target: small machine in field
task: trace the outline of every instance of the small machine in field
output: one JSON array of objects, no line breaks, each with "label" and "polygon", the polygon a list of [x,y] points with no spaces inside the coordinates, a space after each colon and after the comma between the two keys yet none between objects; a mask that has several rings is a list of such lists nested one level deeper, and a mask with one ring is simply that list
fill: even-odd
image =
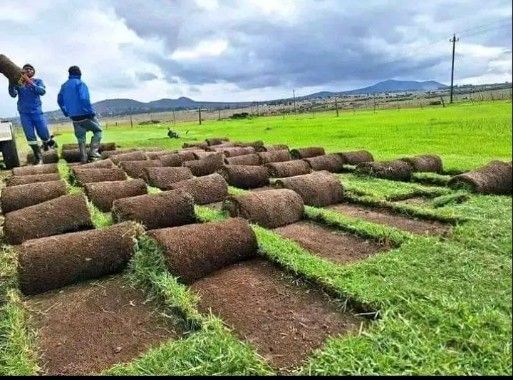
[{"label": "small machine in field", "polygon": [[20,166],[20,162],[17,150],[14,132],[13,127],[11,122],[4,122],[0,120],[0,151],[3,157],[3,162],[6,169],[11,169]]}]

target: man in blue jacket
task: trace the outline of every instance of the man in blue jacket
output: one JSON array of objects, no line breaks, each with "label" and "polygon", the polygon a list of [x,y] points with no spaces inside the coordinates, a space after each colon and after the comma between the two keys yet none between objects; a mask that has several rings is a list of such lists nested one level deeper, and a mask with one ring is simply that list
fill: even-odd
[{"label": "man in blue jacket", "polygon": [[[77,66],[73,66],[68,69],[69,78],[61,87],[57,101],[64,116],[68,117],[72,120],[74,128],[74,132],[78,142],[81,159],[81,163],[85,163],[89,160],[94,160],[102,157],[98,152],[102,136],[102,129],[96,116],[96,114],[90,102],[88,87],[81,79],[81,69]],[[89,153],[86,149],[86,131],[94,132],[91,140]]]},{"label": "man in blue jacket", "polygon": [[20,119],[26,139],[34,154],[34,164],[38,165],[42,164],[42,156],[41,149],[37,140],[37,135],[42,141],[44,150],[48,150],[48,147],[55,147],[55,143],[51,138],[42,109],[42,105],[40,97],[46,93],[45,85],[42,80],[33,78],[35,71],[34,67],[29,64],[24,64],[23,69],[26,80],[23,85],[19,85],[9,84],[9,95],[14,98],[18,96],[17,106],[20,115]]}]

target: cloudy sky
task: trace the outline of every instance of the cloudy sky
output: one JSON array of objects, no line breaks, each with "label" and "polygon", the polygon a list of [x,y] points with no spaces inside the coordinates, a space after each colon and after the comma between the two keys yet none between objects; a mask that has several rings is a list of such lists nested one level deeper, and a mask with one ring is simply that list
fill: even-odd
[{"label": "cloudy sky", "polygon": [[[41,0],[32,2],[0,0],[0,51],[21,66],[28,61],[36,67],[36,75],[45,81],[48,91],[43,101],[45,111],[57,109],[56,98],[61,84],[67,79],[67,67],[79,64],[94,101],[110,98],[129,98],[144,101],[187,96],[196,100],[249,101],[290,97],[294,88],[298,96],[321,90],[345,90],[369,85],[385,79],[450,81],[451,35],[456,32],[460,39],[457,45],[455,80],[457,84],[512,81],[512,38],[511,29],[512,5],[510,0],[432,0],[424,2],[391,0],[183,0]],[[7,95],[7,80],[2,76],[0,80],[0,117],[16,116],[16,102]]]}]

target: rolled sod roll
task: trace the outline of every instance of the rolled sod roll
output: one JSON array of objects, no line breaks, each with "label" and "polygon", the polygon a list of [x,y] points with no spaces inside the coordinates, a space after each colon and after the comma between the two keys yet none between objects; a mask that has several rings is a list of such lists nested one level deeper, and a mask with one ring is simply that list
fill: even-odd
[{"label": "rolled sod roll", "polygon": [[292,149],[290,152],[292,158],[297,159],[301,159],[313,157],[318,156],[325,155],[325,151],[323,147],[307,147],[309,148]]},{"label": "rolled sod roll", "polygon": [[249,189],[261,187],[269,185],[269,174],[266,167],[245,165],[228,165],[220,168],[218,171],[223,177],[229,185],[245,189]]},{"label": "rolled sod roll", "polygon": [[61,154],[62,158],[68,163],[73,163],[82,161],[81,160],[81,154],[79,150],[77,149],[70,149],[66,150],[62,149]]},{"label": "rolled sod roll", "polygon": [[437,155],[420,155],[418,156],[401,158],[399,159],[407,163],[412,167],[414,172],[426,172],[443,173],[443,166],[442,159]]},{"label": "rolled sod roll", "polygon": [[38,174],[34,175],[14,176],[8,177],[6,180],[6,186],[10,187],[11,186],[15,186],[27,184],[32,183],[55,181],[60,179],[60,173],[51,173],[49,174]]},{"label": "rolled sod roll", "polygon": [[140,161],[147,160],[147,157],[145,153],[141,151],[136,151],[132,152],[124,153],[112,155],[109,157],[114,164],[118,165],[122,162],[127,161]]},{"label": "rolled sod roll", "polygon": [[356,165],[360,163],[366,162],[370,162],[374,161],[374,159],[371,153],[367,151],[363,150],[358,151],[342,152],[337,153],[343,160],[344,164],[351,165]]},{"label": "rolled sod roll", "polygon": [[219,169],[224,165],[224,159],[222,153],[216,153],[206,157],[199,160],[191,161],[187,161],[183,163],[183,166],[188,167],[195,176],[204,176],[215,173]]},{"label": "rolled sod roll", "polygon": [[223,148],[216,151],[221,151],[227,157],[233,157],[243,155],[251,154],[256,152],[254,147],[250,146],[246,146],[248,147],[231,147]]},{"label": "rolled sod roll", "polygon": [[260,157],[255,153],[256,154],[251,154],[225,158],[225,163],[229,165],[244,165],[259,166],[260,164]]},{"label": "rolled sod roll", "polygon": [[162,166],[169,167],[178,167],[182,165],[183,161],[182,157],[178,154],[174,153],[175,154],[171,154],[161,155],[159,158],[162,164]]},{"label": "rolled sod roll", "polygon": [[216,145],[209,146],[206,150],[215,152],[217,151],[221,151],[221,153],[224,148],[230,148],[235,147],[234,143],[230,142],[224,142],[224,143]]},{"label": "rolled sod roll", "polygon": [[88,183],[100,182],[111,181],[123,181],[127,179],[125,172],[119,168],[90,168],[82,169],[81,167],[77,167],[72,169],[73,176],[74,180],[79,186],[83,186]]},{"label": "rolled sod roll", "polygon": [[149,161],[150,160],[159,160],[161,156],[166,155],[172,153],[169,151],[162,150],[158,151],[146,151],[145,153]]},{"label": "rolled sod roll", "polygon": [[265,151],[270,151],[281,150],[285,150],[289,151],[289,149],[288,145],[284,144],[275,144],[271,145],[264,145]]},{"label": "rolled sod roll", "polygon": [[85,191],[87,196],[98,209],[103,212],[109,212],[112,207],[113,200],[145,194],[147,193],[147,188],[145,182],[141,179],[132,179],[134,180],[118,181],[110,181],[84,184]]},{"label": "rolled sod roll", "polygon": [[380,178],[401,181],[410,181],[413,171],[412,167],[407,163],[403,161],[399,160],[394,160],[392,161],[380,161],[361,163],[356,166],[356,173],[368,175]]},{"label": "rolled sod roll", "polygon": [[110,159],[103,159],[105,160],[100,160],[85,164],[82,164],[73,166],[73,168],[88,169],[101,169],[99,168],[108,169],[116,167]]},{"label": "rolled sod roll", "polygon": [[311,168],[309,164],[302,160],[293,160],[295,161],[277,162],[273,163],[269,163],[264,165],[268,170],[270,177],[290,177],[300,175],[307,174],[311,172]]},{"label": "rolled sod roll", "polygon": [[212,138],[208,138],[205,140],[207,145],[209,146],[218,145],[222,144],[226,142],[229,142],[229,139],[225,137],[214,137]]},{"label": "rolled sod roll", "polygon": [[11,61],[6,55],[0,54],[0,71],[8,80],[10,84],[22,84],[22,69]]},{"label": "rolled sod roll", "polygon": [[256,152],[261,152],[266,150],[264,146],[264,145],[263,141],[259,140],[251,142],[234,142],[234,146],[237,147],[252,147],[254,148]]},{"label": "rolled sod roll", "polygon": [[4,229],[4,235],[10,244],[19,244],[27,240],[69,232],[93,228],[93,225],[85,197],[81,194],[76,194],[72,195],[66,195],[5,214]]},{"label": "rolled sod roll", "polygon": [[297,222],[303,218],[304,210],[304,203],[300,195],[293,190],[285,189],[277,189],[257,192],[252,192],[241,195],[234,196],[230,196],[223,202],[223,209],[228,211],[231,217],[241,217],[255,223],[267,228],[274,228]]},{"label": "rolled sod roll", "polygon": [[184,143],[182,146],[182,148],[197,148],[204,149],[208,148],[209,144],[206,142],[194,142],[192,143]]},{"label": "rolled sod roll", "polygon": [[217,154],[217,152],[205,151],[194,151],[193,153],[195,157],[196,160],[199,160],[206,157]]},{"label": "rolled sod roll", "polygon": [[192,161],[196,160],[196,156],[193,154],[196,152],[198,152],[198,150],[192,150],[186,151],[182,150],[177,153],[180,158],[182,161],[182,163],[188,161]]},{"label": "rolled sod roll", "polygon": [[37,204],[65,195],[67,191],[66,183],[61,180],[56,181],[33,183],[23,185],[7,187],[2,189],[0,198],[2,211],[5,214],[20,209]]},{"label": "rolled sod roll", "polygon": [[112,215],[117,222],[127,221],[131,220],[136,221],[144,225],[148,229],[171,227],[194,223],[197,221],[194,210],[194,201],[191,195],[182,190],[171,190],[153,194],[142,195],[114,200],[112,208]]},{"label": "rolled sod roll", "polygon": [[[116,144],[114,143],[101,143],[98,150],[100,153],[104,151],[115,151],[116,149]],[[79,146],[79,145],[75,143],[73,144],[63,144],[62,146],[62,150],[78,150]],[[90,149],[90,144],[86,144],[86,148]]]},{"label": "rolled sod roll", "polygon": [[102,159],[106,159],[111,157],[111,156],[120,154],[124,153],[128,153],[137,151],[137,149],[133,148],[126,148],[124,149],[108,150],[101,152],[101,155]]},{"label": "rolled sod roll", "polygon": [[97,278],[119,272],[123,270],[134,252],[135,238],[143,232],[140,226],[132,222],[126,222],[101,229],[97,229],[41,238],[24,242],[18,249],[18,278],[21,290],[26,295],[36,294],[68,285],[84,280]]},{"label": "rolled sod roll", "polygon": [[171,274],[178,277],[181,282],[189,284],[215,271],[232,264],[255,256],[258,248],[256,237],[248,222],[241,218],[232,218],[224,221],[196,224],[148,231],[148,235],[155,240],[162,249],[167,267]]},{"label": "rolled sod roll", "polygon": [[335,173],[341,172],[343,169],[343,160],[339,155],[335,154],[330,154],[326,155],[318,156],[304,159],[310,166],[314,171],[324,170]]},{"label": "rolled sod roll", "polygon": [[477,193],[506,195],[512,193],[512,166],[511,162],[506,162],[495,160],[476,170],[475,170],[452,177],[448,183],[449,187],[457,189],[462,188],[466,188]]},{"label": "rolled sod roll", "polygon": [[317,207],[322,207],[341,202],[343,198],[343,187],[338,177],[335,175],[326,171],[318,171],[310,174],[278,179],[275,184],[278,188],[286,188],[297,192],[303,200],[304,204]]},{"label": "rolled sod roll", "polygon": [[162,164],[160,160],[146,160],[142,161],[126,161],[120,162],[119,166],[127,173],[127,175],[133,178],[143,178],[144,174],[144,168],[151,167],[162,167]]},{"label": "rolled sod roll", "polygon": [[174,183],[170,185],[170,189],[182,189],[192,195],[196,204],[200,205],[218,202],[222,201],[228,194],[228,185],[222,176],[217,173],[209,175],[190,179]]},{"label": "rolled sod roll", "polygon": [[164,190],[170,188],[170,185],[174,183],[190,179],[194,177],[191,171],[188,167],[149,167],[144,169],[144,179],[150,186],[160,188],[158,189]]},{"label": "rolled sod roll", "polygon": [[[56,163],[59,161],[59,156],[57,151],[55,150],[50,150],[46,151],[42,151],[42,156],[43,164],[47,164]],[[34,160],[34,156],[33,152],[31,152],[27,154],[27,162],[28,162],[32,163]]]},{"label": "rolled sod roll", "polygon": [[58,173],[58,164],[44,164],[37,166],[31,166],[17,167],[12,169],[12,173],[16,176],[33,175],[43,174]]},{"label": "rolled sod roll", "polygon": [[270,151],[257,153],[260,158],[261,163],[263,164],[275,162],[283,162],[290,161],[291,157],[288,150],[272,150]]}]

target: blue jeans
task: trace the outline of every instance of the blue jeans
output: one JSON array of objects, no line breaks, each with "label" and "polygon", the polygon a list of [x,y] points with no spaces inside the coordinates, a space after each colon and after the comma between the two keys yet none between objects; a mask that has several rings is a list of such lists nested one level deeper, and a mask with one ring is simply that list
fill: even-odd
[{"label": "blue jeans", "polygon": [[20,119],[25,136],[29,145],[38,145],[36,134],[42,141],[46,142],[50,140],[50,134],[47,126],[46,121],[42,113],[20,113]]},{"label": "blue jeans", "polygon": [[91,143],[100,143],[102,136],[102,129],[98,120],[95,116],[94,118],[80,120],[78,121],[73,121],[74,131],[76,137],[79,144],[82,143],[86,143],[86,132],[89,131],[94,133],[91,139]]}]

